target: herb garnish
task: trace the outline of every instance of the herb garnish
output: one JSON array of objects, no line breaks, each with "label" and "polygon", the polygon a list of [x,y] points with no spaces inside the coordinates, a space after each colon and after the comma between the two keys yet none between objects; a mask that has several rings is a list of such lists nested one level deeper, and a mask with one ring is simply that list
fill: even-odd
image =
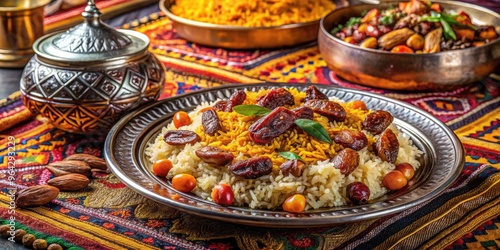
[{"label": "herb garnish", "polygon": [[421,21],[436,22],[440,22],[442,26],[445,39],[449,40],[450,39],[456,40],[457,38],[455,33],[451,27],[451,25],[458,26],[456,27],[466,28],[474,30],[478,30],[475,26],[460,24],[456,19],[458,15],[453,15],[431,11],[431,15],[430,16],[426,15],[421,18]]},{"label": "herb garnish", "polygon": [[263,116],[271,112],[271,110],[267,108],[257,105],[238,105],[234,107],[233,106],[233,111],[234,111],[239,114],[246,116]]},{"label": "herb garnish", "polygon": [[295,159],[299,160],[303,160],[299,155],[293,152],[287,151],[283,152],[279,152],[280,155],[284,158],[290,160],[295,160]]},{"label": "herb garnish", "polygon": [[308,119],[296,119],[294,123],[300,127],[303,131],[319,140],[332,144],[332,141],[330,137],[324,127],[320,124],[312,120]]}]

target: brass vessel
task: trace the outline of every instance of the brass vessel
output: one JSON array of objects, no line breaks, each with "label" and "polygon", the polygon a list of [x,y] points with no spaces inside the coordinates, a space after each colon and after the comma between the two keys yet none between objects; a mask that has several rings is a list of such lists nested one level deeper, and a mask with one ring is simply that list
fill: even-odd
[{"label": "brass vessel", "polygon": [[[363,11],[368,11],[374,8],[385,9],[391,6],[397,6],[398,1],[385,1],[377,5],[363,4],[335,10],[322,19],[318,39],[319,50],[330,68],[343,78],[356,83],[373,87],[396,90],[428,90],[453,89],[480,80],[496,70],[500,65],[500,37],[482,46],[436,53],[422,54],[393,53],[385,51],[364,48],[344,42],[330,34],[335,24],[342,23],[354,16],[360,16]],[[471,4],[456,1],[434,0],[432,2],[439,3],[445,10],[463,11],[469,14],[473,22],[495,26],[497,32],[500,33],[500,15],[488,9]]]},{"label": "brass vessel", "polygon": [[47,118],[59,129],[76,133],[105,134],[121,116],[144,103],[152,101],[157,99],[164,85],[165,71],[163,64],[152,54],[148,51],[149,41],[148,37],[138,32],[129,30],[116,30],[101,22],[100,13],[93,0],[89,0],[87,6],[82,14],[86,21],[64,32],[53,33],[43,36],[34,43],[33,48],[36,53],[24,68],[20,87],[25,105],[34,113],[38,113]]},{"label": "brass vessel", "polygon": [[32,47],[34,41],[43,35],[44,29],[43,21],[44,19],[44,6],[50,2],[50,0],[0,0],[0,67],[17,68],[21,68],[25,66],[27,62],[34,54]]}]

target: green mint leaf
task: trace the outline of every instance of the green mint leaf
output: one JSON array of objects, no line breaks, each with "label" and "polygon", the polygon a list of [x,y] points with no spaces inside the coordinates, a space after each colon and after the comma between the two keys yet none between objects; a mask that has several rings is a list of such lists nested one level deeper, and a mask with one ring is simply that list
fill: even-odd
[{"label": "green mint leaf", "polygon": [[295,160],[295,159],[299,160],[303,160],[300,156],[293,152],[287,151],[285,152],[279,152],[280,155],[284,158],[290,160]]},{"label": "green mint leaf", "polygon": [[261,106],[255,105],[240,105],[233,107],[233,111],[234,111],[239,114],[246,116],[263,116],[269,113],[271,110],[267,108]]},{"label": "green mint leaf", "polygon": [[319,140],[332,144],[332,141],[330,137],[324,127],[320,124],[312,120],[308,119],[296,119],[294,123],[300,127],[303,131]]}]

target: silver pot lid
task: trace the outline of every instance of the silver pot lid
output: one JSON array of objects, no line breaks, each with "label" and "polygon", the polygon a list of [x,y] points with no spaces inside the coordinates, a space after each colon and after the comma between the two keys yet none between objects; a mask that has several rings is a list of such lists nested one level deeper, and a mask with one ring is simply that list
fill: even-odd
[{"label": "silver pot lid", "polygon": [[64,32],[58,32],[49,34],[42,37],[35,41],[33,48],[36,54],[40,57],[55,61],[69,64],[95,62],[102,62],[117,59],[128,58],[144,52],[149,47],[149,40],[147,36],[139,32],[128,30],[117,30],[102,22],[101,17],[101,13],[95,4],[95,0],[88,0],[88,3],[82,15],[85,19],[83,23],[76,26]]}]

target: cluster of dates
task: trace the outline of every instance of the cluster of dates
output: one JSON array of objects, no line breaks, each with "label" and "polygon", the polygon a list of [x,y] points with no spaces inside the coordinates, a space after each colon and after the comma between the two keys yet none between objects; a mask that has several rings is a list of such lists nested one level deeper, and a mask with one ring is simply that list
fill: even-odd
[{"label": "cluster of dates", "polygon": [[[254,122],[248,129],[250,139],[257,144],[266,144],[282,134],[289,129],[296,128],[294,122],[298,119],[307,119],[312,120],[314,113],[324,116],[332,122],[343,122],[346,118],[346,110],[338,103],[330,101],[328,97],[314,86],[306,88],[306,97],[301,102],[302,106],[292,109],[286,108],[296,105],[291,93],[284,88],[276,88],[271,90],[265,95],[258,99],[257,105],[272,110]],[[234,155],[220,148],[212,146],[204,146],[195,151],[196,155],[203,161],[216,167],[227,167],[234,175],[247,179],[253,179],[272,173],[273,161],[267,156],[259,156],[234,162]],[[399,148],[399,143],[396,136],[389,127],[393,120],[392,116],[389,112],[378,110],[368,114],[362,124],[363,129],[374,135],[380,135],[373,147],[374,153],[384,161],[392,163],[396,161]],[[368,146],[368,138],[362,131],[345,129],[334,134],[333,141],[344,148],[332,159],[333,165],[345,176],[349,175],[358,167],[360,158],[358,151]],[[202,125],[206,134],[214,135],[222,129],[217,111],[232,112],[234,107],[243,104],[246,98],[245,91],[238,90],[227,100],[219,101],[212,107],[202,111]],[[193,130],[168,130],[164,136],[164,140],[167,144],[176,146],[196,143],[202,139]],[[362,204],[368,201],[370,193],[368,188],[363,182],[350,183],[346,191],[347,196],[354,204]],[[294,159],[283,163],[279,168],[285,176],[290,174],[297,177],[301,176],[307,166],[302,160]],[[174,124],[178,128],[187,124],[177,119],[177,113],[174,117]],[[227,192],[231,189],[227,184],[224,188],[218,187],[216,197],[220,196],[220,190]],[[366,105],[361,101],[357,101],[357,108],[367,110]],[[217,203],[226,205],[231,204],[232,198],[219,202],[213,197]],[[296,197],[291,200],[304,200]]]}]

